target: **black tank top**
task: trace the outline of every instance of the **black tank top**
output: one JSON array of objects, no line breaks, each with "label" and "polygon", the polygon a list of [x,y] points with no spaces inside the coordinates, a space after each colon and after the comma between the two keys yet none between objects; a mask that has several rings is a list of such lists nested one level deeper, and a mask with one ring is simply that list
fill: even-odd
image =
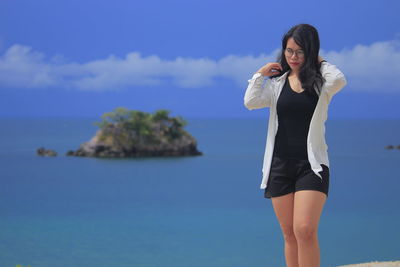
[{"label": "black tank top", "polygon": [[285,158],[308,159],[307,146],[307,138],[310,122],[318,101],[318,96],[316,92],[311,93],[306,90],[300,93],[295,92],[290,86],[290,83],[287,76],[286,80],[278,99],[277,104],[278,126],[278,130],[276,135],[273,155],[279,157]]}]

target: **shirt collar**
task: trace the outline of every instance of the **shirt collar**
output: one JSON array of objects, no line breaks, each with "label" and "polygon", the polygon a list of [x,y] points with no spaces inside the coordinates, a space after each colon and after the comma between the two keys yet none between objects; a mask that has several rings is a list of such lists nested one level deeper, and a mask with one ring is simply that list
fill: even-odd
[{"label": "shirt collar", "polygon": [[290,71],[289,70],[285,72],[285,73],[275,79],[279,82],[283,79],[284,81],[286,78],[286,77]]}]

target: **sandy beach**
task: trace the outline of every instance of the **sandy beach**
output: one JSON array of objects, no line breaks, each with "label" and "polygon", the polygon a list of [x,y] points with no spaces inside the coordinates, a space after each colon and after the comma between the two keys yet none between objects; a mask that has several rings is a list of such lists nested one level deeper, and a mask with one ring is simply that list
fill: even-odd
[{"label": "sandy beach", "polygon": [[345,265],[337,266],[340,267],[400,267],[400,261],[388,261],[382,262],[374,261],[372,262],[355,264]]}]

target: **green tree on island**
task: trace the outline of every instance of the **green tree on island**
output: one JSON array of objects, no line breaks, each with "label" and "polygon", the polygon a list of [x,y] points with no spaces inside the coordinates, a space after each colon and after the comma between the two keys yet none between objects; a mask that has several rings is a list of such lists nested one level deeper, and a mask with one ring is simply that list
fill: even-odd
[{"label": "green tree on island", "polygon": [[[174,117],[169,117],[170,110],[162,109],[158,110],[153,114],[136,110],[129,110],[123,107],[118,107],[112,112],[103,113],[101,122],[95,122],[94,124],[100,127],[104,133],[101,139],[106,139],[109,134],[107,134],[109,128],[119,129],[117,137],[114,130],[113,135],[117,142],[126,145],[131,141],[139,139],[145,142],[151,142],[157,139],[154,134],[158,131],[169,140],[172,140],[178,138],[184,134],[183,127],[187,125],[187,121],[180,116]],[[134,133],[136,138],[131,138]]]}]

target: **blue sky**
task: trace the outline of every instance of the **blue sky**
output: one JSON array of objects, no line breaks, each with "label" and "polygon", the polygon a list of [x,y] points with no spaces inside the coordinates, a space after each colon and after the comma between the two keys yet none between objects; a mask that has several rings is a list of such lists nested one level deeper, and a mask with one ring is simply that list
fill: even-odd
[{"label": "blue sky", "polygon": [[257,69],[268,62],[275,61],[282,36],[291,26],[300,23],[310,23],[319,30],[321,42],[321,55],[344,71],[349,84],[333,98],[329,111],[329,118],[400,118],[400,110],[397,106],[400,99],[400,30],[399,1],[275,1],[177,0],[133,1],[69,0],[2,0],[0,11],[0,117],[98,117],[121,106],[131,109],[153,112],[158,109],[169,109],[172,115],[180,115],[184,117],[265,117],[269,109],[247,110],[242,103],[248,80]]}]

